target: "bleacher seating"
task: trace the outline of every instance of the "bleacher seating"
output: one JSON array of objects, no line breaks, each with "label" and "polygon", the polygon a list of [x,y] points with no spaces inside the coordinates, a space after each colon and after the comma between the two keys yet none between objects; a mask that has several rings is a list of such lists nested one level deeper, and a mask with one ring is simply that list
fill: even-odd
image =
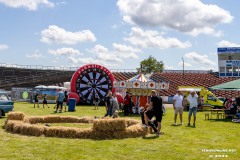
[{"label": "bleacher seating", "polygon": [[[0,89],[11,90],[12,87],[33,87],[37,85],[57,85],[62,86],[64,82],[67,82],[71,80],[71,78],[75,71],[69,70],[58,70],[36,69],[29,69],[9,67],[0,67]],[[213,73],[203,72],[198,73],[194,72],[187,72],[183,74],[182,72],[165,72],[161,73],[155,73],[150,76],[151,79],[157,82],[161,82],[165,81],[170,83],[168,90],[162,90],[161,95],[169,96],[174,95],[178,87],[182,85],[187,86],[202,86],[206,88],[216,85],[235,80],[238,78],[234,77],[218,77],[218,74],[214,72]],[[118,81],[130,79],[138,74],[137,72],[112,72],[116,80]],[[216,96],[221,97],[226,96],[224,95],[229,95],[234,97],[240,94],[240,92],[236,91],[212,91]]]},{"label": "bleacher seating", "polygon": [[[157,73],[153,74],[150,78],[155,81],[162,81],[163,79],[169,82],[170,83],[168,91],[161,91],[161,94],[171,96],[169,95],[174,95],[179,85],[180,86],[203,86],[204,88],[208,88],[212,86],[224,83],[238,79],[235,77],[219,77],[215,75],[217,74],[203,73],[166,73],[162,72],[164,73]],[[216,96],[221,97],[226,96],[224,95],[229,95],[233,97],[235,97],[240,94],[240,92],[236,91],[212,91]]]}]

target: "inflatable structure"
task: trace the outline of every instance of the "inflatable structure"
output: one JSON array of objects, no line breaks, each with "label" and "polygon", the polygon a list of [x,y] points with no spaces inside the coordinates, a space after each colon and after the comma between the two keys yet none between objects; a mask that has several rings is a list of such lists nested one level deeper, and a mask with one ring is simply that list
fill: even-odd
[{"label": "inflatable structure", "polygon": [[89,64],[79,68],[73,75],[71,80],[70,85],[71,92],[78,94],[81,100],[82,101],[86,103],[91,103],[94,99],[95,97],[99,97],[100,100],[104,99],[109,91],[114,91],[113,87],[114,77],[112,73],[106,68],[100,65],[94,64]]}]

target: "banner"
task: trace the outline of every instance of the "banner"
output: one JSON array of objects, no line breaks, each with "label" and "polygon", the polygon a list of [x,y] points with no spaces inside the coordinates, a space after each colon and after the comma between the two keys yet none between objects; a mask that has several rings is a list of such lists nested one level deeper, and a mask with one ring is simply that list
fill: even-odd
[{"label": "banner", "polygon": [[11,100],[14,101],[22,101],[27,102],[31,100],[32,92],[33,89],[31,88],[25,88],[17,87],[13,87],[11,90]]}]

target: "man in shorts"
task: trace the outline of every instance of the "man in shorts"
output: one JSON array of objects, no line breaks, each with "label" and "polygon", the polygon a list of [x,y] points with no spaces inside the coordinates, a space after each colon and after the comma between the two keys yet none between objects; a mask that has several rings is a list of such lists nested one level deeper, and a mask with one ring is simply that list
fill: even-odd
[{"label": "man in shorts", "polygon": [[60,88],[60,90],[57,94],[57,106],[55,111],[54,111],[56,114],[59,108],[59,113],[62,113],[63,102],[64,98],[64,93]]},{"label": "man in shorts", "polygon": [[177,116],[179,113],[180,119],[180,125],[183,125],[182,117],[183,111],[183,98],[182,93],[179,89],[177,92],[177,94],[173,97],[173,101],[174,115],[175,113],[174,118],[174,125],[177,125],[176,120],[177,122]]},{"label": "man in shorts", "polygon": [[192,115],[194,116],[194,120],[193,124],[194,128],[196,126],[195,124],[196,120],[196,116],[198,101],[198,96],[195,91],[192,91],[191,94],[189,94],[187,99],[189,103],[189,109],[188,126],[190,126],[191,117]]},{"label": "man in shorts", "polygon": [[158,137],[161,133],[162,134],[164,133],[160,132],[161,128],[161,124],[163,112],[162,107],[163,106],[162,103],[162,98],[159,96],[157,94],[155,90],[152,90],[151,93],[151,101],[146,110],[144,116],[144,118],[146,126],[148,126],[149,117],[151,117],[155,116],[156,120],[158,124],[158,128],[157,128],[158,130],[156,134]]},{"label": "man in shorts", "polygon": [[37,104],[38,109],[39,107],[39,99],[38,101],[39,95],[39,91],[37,90],[36,94],[34,96],[34,109],[36,104]]}]

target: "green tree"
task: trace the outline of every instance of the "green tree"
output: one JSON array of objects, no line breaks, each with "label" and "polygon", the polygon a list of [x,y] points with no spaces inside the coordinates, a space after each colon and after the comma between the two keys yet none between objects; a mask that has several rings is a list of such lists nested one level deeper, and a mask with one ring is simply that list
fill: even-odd
[{"label": "green tree", "polygon": [[157,61],[157,59],[150,55],[148,58],[140,62],[141,67],[140,68],[136,68],[140,71],[144,73],[160,72],[162,72],[164,69],[164,63],[161,61]]}]

